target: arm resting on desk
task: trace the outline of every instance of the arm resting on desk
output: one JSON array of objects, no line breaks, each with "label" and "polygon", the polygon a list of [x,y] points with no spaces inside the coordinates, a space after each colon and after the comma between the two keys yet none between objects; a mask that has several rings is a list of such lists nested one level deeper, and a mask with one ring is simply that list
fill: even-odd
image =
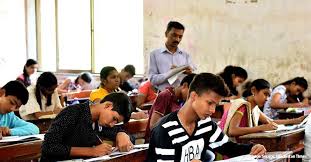
[{"label": "arm resting on desk", "polygon": [[271,105],[270,103],[271,108],[276,109],[283,109],[291,107],[304,107],[308,106],[308,104],[300,103],[282,103],[280,102],[281,94],[279,93],[277,93],[273,95],[272,98]]},{"label": "arm resting on desk", "polygon": [[12,112],[9,114],[10,122],[9,120],[10,125],[9,126],[10,130],[10,134],[13,136],[20,136],[29,135],[38,134],[39,132],[39,128],[35,125],[31,123],[25,121],[19,118]]}]

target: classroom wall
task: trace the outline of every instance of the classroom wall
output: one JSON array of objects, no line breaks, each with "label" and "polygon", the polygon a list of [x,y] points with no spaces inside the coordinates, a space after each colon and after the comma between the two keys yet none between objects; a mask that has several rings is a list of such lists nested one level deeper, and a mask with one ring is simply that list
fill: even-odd
[{"label": "classroom wall", "polygon": [[201,72],[205,71],[217,73],[221,71],[228,64],[243,66],[249,72],[250,78],[267,78],[273,85],[282,82],[296,76],[304,76],[311,81],[311,13],[311,0],[305,0],[216,0],[144,0],[144,49],[145,61],[148,62],[150,51],[164,45],[165,38],[164,34],[167,23],[171,20],[177,20],[184,24],[186,29],[180,47],[188,51],[191,55],[198,68],[197,72]]}]

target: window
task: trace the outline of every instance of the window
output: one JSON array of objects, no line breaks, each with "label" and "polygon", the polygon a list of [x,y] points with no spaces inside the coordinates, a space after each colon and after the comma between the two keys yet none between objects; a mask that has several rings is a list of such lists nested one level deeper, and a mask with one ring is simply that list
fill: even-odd
[{"label": "window", "polygon": [[22,73],[23,67],[25,63],[26,57],[26,38],[25,15],[25,1],[0,0],[0,45],[1,45],[0,52],[0,74],[4,75],[0,79],[0,87],[10,80],[16,79],[17,76]]},{"label": "window", "polygon": [[136,68],[137,74],[143,74],[143,14],[143,0],[109,0],[111,1],[103,0],[94,0],[94,46],[95,72],[99,72],[105,66],[115,66],[118,70],[122,69],[125,65],[129,64],[133,64]]},{"label": "window", "polygon": [[39,20],[37,33],[39,42],[37,43],[38,45],[39,60],[40,64],[40,70],[45,71],[56,71],[57,67],[56,66],[56,37],[55,16],[55,1],[53,0],[41,0],[43,1],[37,1],[37,3],[41,4],[36,6],[40,6],[39,11],[39,16],[38,20]]},{"label": "window", "polygon": [[59,70],[65,69],[74,70],[91,70],[91,24],[90,4],[90,0],[58,0],[58,5],[57,9],[58,13],[58,23],[57,21],[58,29],[58,54]]},{"label": "window", "polygon": [[90,71],[99,73],[103,66],[114,66],[120,71],[126,64],[133,64],[136,68],[136,74],[144,74],[143,43],[143,0],[137,0],[133,1],[129,0],[51,0],[47,1],[43,0],[38,0],[41,12],[37,15],[40,19],[39,25],[41,32],[38,42],[38,50],[41,66],[41,70],[58,71],[70,70],[79,71]]}]

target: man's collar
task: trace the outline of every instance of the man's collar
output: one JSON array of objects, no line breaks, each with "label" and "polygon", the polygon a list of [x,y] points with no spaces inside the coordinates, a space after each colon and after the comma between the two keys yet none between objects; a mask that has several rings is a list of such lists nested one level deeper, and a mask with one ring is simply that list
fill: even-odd
[{"label": "man's collar", "polygon": [[[171,53],[167,48],[166,46],[165,46],[161,48],[160,52],[162,53],[166,52]],[[183,53],[177,46],[177,49],[175,53],[182,54]]]}]

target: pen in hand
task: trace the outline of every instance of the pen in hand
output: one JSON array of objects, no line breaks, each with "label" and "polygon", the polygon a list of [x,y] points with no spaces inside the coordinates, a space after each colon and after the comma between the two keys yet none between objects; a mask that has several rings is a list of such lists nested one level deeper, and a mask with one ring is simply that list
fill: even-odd
[{"label": "pen in hand", "polygon": [[[101,143],[103,144],[103,142],[99,136],[97,134],[96,136]],[[118,150],[118,148],[116,147],[114,147],[111,152],[114,152]]]},{"label": "pen in hand", "polygon": [[101,143],[103,144],[103,142],[100,137],[96,134],[96,136]]}]

